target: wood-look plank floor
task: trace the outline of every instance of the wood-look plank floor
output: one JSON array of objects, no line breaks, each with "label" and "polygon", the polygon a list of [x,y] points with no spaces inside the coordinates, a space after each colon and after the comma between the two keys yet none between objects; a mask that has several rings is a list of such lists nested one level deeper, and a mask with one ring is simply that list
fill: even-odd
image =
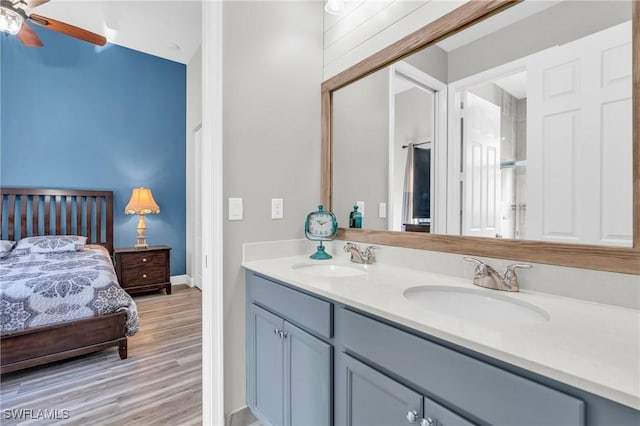
[{"label": "wood-look plank floor", "polygon": [[[3,375],[0,386],[0,425],[43,424],[103,425],[200,425],[202,421],[201,343],[201,291],[185,286],[173,286],[173,294],[156,293],[134,296],[139,311],[140,331],[128,340],[128,359],[120,360],[116,347],[76,358]],[[25,418],[18,420],[9,418],[12,410],[26,409],[37,416],[39,410],[57,410],[58,417],[66,417],[64,410],[68,410],[68,419],[60,418],[54,421],[36,421]]]}]

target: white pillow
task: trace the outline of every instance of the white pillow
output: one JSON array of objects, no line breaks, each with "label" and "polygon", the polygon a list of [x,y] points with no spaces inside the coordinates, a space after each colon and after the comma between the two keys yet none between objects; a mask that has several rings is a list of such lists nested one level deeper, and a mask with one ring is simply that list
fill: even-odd
[{"label": "white pillow", "polygon": [[0,240],[0,259],[4,258],[5,257],[9,254],[15,243],[14,241],[6,240]]},{"label": "white pillow", "polygon": [[47,253],[62,252],[77,251],[83,248],[86,243],[87,237],[70,235],[65,235],[63,236],[41,236],[22,238],[16,245],[15,250],[20,252],[21,254],[34,253]]}]

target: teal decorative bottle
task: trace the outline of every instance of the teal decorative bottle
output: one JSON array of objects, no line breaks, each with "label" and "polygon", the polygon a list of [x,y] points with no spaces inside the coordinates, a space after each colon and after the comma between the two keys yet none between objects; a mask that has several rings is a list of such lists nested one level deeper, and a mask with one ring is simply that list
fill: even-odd
[{"label": "teal decorative bottle", "polygon": [[349,219],[349,227],[352,228],[361,228],[362,226],[362,215],[358,210],[358,206],[354,204],[354,210],[350,212]]}]

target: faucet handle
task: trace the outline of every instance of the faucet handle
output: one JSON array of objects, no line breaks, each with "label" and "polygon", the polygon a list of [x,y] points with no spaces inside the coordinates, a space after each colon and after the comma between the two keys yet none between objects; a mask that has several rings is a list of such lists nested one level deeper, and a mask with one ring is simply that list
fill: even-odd
[{"label": "faucet handle", "polygon": [[517,289],[519,288],[518,278],[516,274],[516,269],[531,269],[533,266],[529,264],[512,264],[507,267],[504,276],[504,281],[507,286]]},{"label": "faucet handle", "polygon": [[531,269],[533,266],[529,264],[513,264],[508,266],[507,267],[504,276],[505,281],[506,280],[516,280],[517,282],[517,278],[515,269]]},{"label": "faucet handle", "polygon": [[370,245],[365,249],[364,254],[365,258],[366,258],[368,263],[371,264],[375,263],[376,259],[375,253],[374,250],[378,247],[376,246]]},{"label": "faucet handle", "polygon": [[478,266],[485,265],[483,262],[475,258],[469,257],[464,257],[464,260],[467,261],[474,262],[478,264]]},{"label": "faucet handle", "polygon": [[356,244],[351,242],[347,242],[344,246],[343,248],[345,252],[349,252],[352,248],[358,249],[358,248]]},{"label": "faucet handle", "polygon": [[469,257],[464,257],[464,260],[467,261],[471,262],[475,262],[477,265],[475,269],[475,274],[478,275],[482,275],[486,274],[488,266],[489,265],[487,265],[481,261],[475,258]]},{"label": "faucet handle", "polygon": [[506,271],[507,273],[511,272],[515,273],[515,269],[519,269],[517,268],[524,269],[530,269],[534,267],[530,264],[513,264],[508,266],[507,265]]}]

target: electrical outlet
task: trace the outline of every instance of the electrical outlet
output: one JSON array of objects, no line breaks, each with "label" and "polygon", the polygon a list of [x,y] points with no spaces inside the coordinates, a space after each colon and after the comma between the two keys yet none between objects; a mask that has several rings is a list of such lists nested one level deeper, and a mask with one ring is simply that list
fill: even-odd
[{"label": "electrical outlet", "polygon": [[228,198],[228,221],[234,221],[243,220],[243,198]]},{"label": "electrical outlet", "polygon": [[386,218],[387,216],[387,203],[385,202],[380,202],[379,205],[379,218]]},{"label": "electrical outlet", "polygon": [[281,198],[275,198],[271,200],[271,218],[274,219],[283,219],[284,215],[283,214],[283,199]]},{"label": "electrical outlet", "polygon": [[358,210],[361,214],[364,219],[365,215],[365,202],[363,201],[357,201],[356,204],[358,206]]}]

